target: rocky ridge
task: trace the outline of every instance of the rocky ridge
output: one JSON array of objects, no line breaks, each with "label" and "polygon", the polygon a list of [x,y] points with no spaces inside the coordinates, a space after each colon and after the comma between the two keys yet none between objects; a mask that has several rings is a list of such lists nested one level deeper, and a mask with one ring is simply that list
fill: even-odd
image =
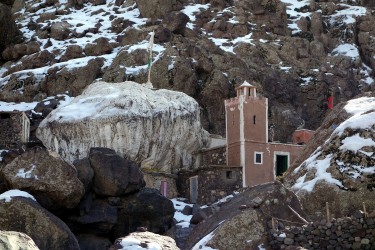
[{"label": "rocky ridge", "polygon": [[0,85],[0,99],[4,101],[40,101],[49,96],[66,93],[75,96],[80,95],[85,87],[95,79],[102,78],[106,81],[121,82],[128,80],[144,83],[147,77],[147,54],[148,34],[155,29],[154,62],[152,70],[152,81],[155,87],[183,91],[197,100],[202,109],[202,123],[209,132],[223,134],[225,130],[223,106],[223,100],[234,95],[234,88],[245,80],[253,82],[270,101],[270,123],[276,124],[275,140],[287,141],[295,127],[317,128],[326,113],[325,101],[328,90],[334,92],[335,100],[346,101],[365,89],[372,89],[374,61],[373,47],[375,30],[374,19],[371,10],[372,2],[327,1],[323,2],[309,1],[201,1],[197,4],[186,0],[175,1],[163,0],[146,4],[140,0],[113,1],[21,1],[13,5],[15,19],[24,38],[23,42],[9,44],[2,53],[2,61]]},{"label": "rocky ridge", "polygon": [[311,145],[307,145],[305,155],[311,154],[300,166],[296,165],[289,170],[284,179],[284,183],[292,188],[300,198],[306,212],[313,218],[319,218],[323,214],[320,208],[325,207],[327,201],[330,205],[332,214],[337,217],[348,216],[356,210],[362,208],[362,202],[364,202],[369,210],[375,207],[373,194],[374,182],[374,160],[373,153],[375,145],[373,133],[374,127],[374,96],[369,92],[367,95],[348,101],[346,104],[337,106],[327,118],[316,133],[316,138],[322,138],[322,144],[318,142],[312,141]]}]

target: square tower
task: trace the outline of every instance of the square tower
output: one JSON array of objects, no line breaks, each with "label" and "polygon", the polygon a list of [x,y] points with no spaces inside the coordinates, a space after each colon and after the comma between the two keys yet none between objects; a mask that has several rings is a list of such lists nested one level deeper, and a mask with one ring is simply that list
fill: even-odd
[{"label": "square tower", "polygon": [[249,151],[248,149],[251,143],[257,143],[266,144],[268,141],[268,99],[257,95],[256,91],[256,87],[246,81],[236,89],[237,93],[236,97],[225,101],[226,123],[227,151],[227,161],[228,165],[235,165],[243,167],[243,186],[248,186],[247,180],[247,176],[251,174],[247,170],[247,161],[255,161],[255,155],[250,157]]}]

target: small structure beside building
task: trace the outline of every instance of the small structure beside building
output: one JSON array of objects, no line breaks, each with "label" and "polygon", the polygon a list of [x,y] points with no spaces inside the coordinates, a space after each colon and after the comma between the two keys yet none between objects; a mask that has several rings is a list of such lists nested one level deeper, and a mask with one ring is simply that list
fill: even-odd
[{"label": "small structure beside building", "polygon": [[192,203],[207,204],[213,203],[215,201],[233,193],[233,191],[242,187],[242,167],[238,166],[228,166],[226,163],[226,146],[222,145],[206,149],[203,149],[198,152],[202,158],[202,165],[196,169],[193,170],[180,172],[177,187],[181,196],[189,199]]},{"label": "small structure beside building", "polygon": [[0,128],[1,126],[0,135],[0,149],[15,149],[19,148],[23,145],[29,141],[30,129],[30,121],[24,112],[16,111],[9,112],[0,112]]}]

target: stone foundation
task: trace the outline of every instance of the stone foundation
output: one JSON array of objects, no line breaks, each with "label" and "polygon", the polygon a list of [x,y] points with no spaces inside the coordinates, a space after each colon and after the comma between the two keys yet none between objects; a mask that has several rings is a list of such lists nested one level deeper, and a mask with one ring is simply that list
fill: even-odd
[{"label": "stone foundation", "polygon": [[334,219],[328,222],[325,220],[308,224],[301,227],[289,227],[279,230],[271,230],[270,237],[270,241],[271,249],[287,249],[299,246],[305,249],[375,249],[375,214],[366,217],[360,210],[350,217]]}]

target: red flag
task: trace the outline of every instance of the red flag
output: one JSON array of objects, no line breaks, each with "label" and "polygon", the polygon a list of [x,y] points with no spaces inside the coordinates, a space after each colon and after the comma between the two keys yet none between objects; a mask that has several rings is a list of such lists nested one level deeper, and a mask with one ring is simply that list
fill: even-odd
[{"label": "red flag", "polygon": [[332,111],[333,107],[333,96],[332,95],[328,97],[327,102],[328,109],[331,109]]}]

